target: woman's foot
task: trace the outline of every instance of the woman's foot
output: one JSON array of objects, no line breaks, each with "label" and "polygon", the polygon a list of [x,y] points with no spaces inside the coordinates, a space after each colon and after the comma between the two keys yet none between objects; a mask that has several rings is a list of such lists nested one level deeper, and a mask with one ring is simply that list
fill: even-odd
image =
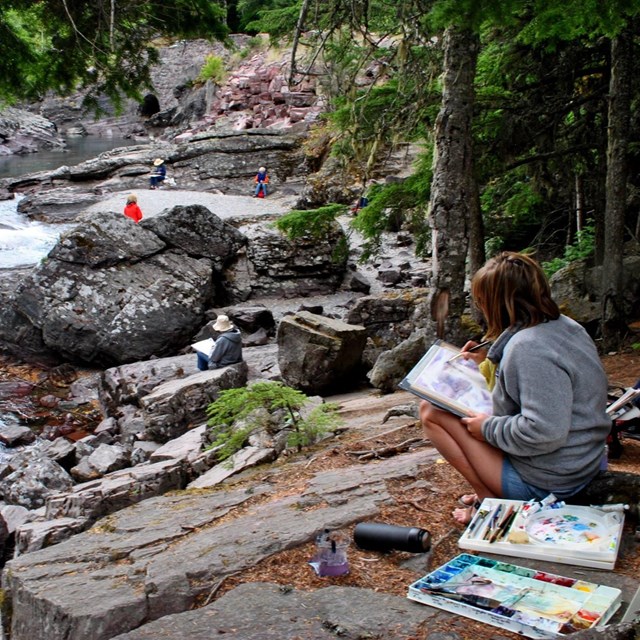
[{"label": "woman's foot", "polygon": [[466,507],[455,508],[452,514],[454,518],[459,524],[468,525],[481,505],[477,500],[475,503],[471,505]]},{"label": "woman's foot", "polygon": [[466,494],[461,496],[458,500],[459,504],[460,504],[464,507],[468,507],[473,506],[477,501],[478,503],[478,498],[477,494]]}]

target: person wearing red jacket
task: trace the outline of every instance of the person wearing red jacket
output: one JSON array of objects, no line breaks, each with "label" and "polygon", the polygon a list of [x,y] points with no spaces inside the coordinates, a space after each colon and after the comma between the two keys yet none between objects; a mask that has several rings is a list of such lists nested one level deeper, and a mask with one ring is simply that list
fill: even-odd
[{"label": "person wearing red jacket", "polygon": [[140,208],[137,203],[137,196],[134,194],[130,194],[127,198],[126,205],[124,211],[124,215],[132,219],[135,223],[139,223],[143,216]]}]

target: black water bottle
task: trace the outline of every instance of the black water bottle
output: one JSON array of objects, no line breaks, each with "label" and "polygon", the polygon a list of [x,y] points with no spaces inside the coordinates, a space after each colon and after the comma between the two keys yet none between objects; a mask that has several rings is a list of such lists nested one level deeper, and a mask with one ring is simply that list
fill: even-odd
[{"label": "black water bottle", "polygon": [[384,551],[396,550],[417,553],[423,553],[429,551],[431,542],[429,531],[418,527],[404,527],[382,523],[367,522],[357,524],[354,530],[354,542],[361,550]]}]

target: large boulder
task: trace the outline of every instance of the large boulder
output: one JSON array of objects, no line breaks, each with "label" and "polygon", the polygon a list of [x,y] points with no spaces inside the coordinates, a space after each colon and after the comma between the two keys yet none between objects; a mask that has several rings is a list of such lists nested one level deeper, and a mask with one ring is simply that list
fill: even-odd
[{"label": "large boulder", "polygon": [[225,271],[225,286],[229,299],[234,302],[241,302],[253,297],[301,297],[332,294],[339,288],[345,274],[348,255],[345,233],[336,221],[322,238],[309,235],[292,240],[276,229],[263,223],[250,225],[242,229],[248,239],[245,255],[240,254],[234,265]]},{"label": "large boulder", "polygon": [[357,299],[345,318],[347,323],[365,326],[368,340],[363,356],[363,360],[370,369],[383,352],[392,349],[409,337],[416,327],[416,312],[426,300],[429,293],[427,289],[416,288],[400,292],[387,292],[377,296],[365,296]]},{"label": "large boulder", "polygon": [[301,390],[308,394],[323,394],[345,390],[357,383],[362,354],[366,341],[366,332],[363,326],[351,325],[334,319],[302,311],[294,315],[285,316],[278,325],[277,339],[279,354],[278,360],[282,378],[287,385]]},{"label": "large boulder", "polygon": [[[585,260],[573,262],[554,274],[550,281],[553,296],[563,312],[588,328],[596,324],[601,318],[602,267],[590,267]],[[626,255],[623,261],[623,296],[624,312],[627,317],[632,318],[637,317],[640,312],[640,255]]]},{"label": "large boulder", "polygon": [[[212,259],[187,256],[175,249],[166,249],[166,244],[151,231],[121,215],[102,213],[91,217],[62,237],[44,262],[35,269],[18,288],[12,301],[15,312],[39,331],[46,347],[68,359],[107,365],[147,359],[154,355],[164,355],[188,341],[202,323],[205,309],[209,307],[214,296]],[[10,342],[18,337],[17,322],[0,329],[0,337]]]},{"label": "large boulder", "polygon": [[139,401],[144,413],[144,432],[140,438],[163,443],[180,436],[189,429],[206,420],[206,407],[216,400],[222,390],[241,387],[247,383],[248,366],[245,361],[215,370],[203,371],[185,378],[168,381],[160,385]]},{"label": "large boulder", "polygon": [[373,366],[367,375],[372,386],[386,393],[390,393],[396,390],[398,384],[410,371],[426,352],[435,338],[435,332],[430,332],[423,330],[417,330],[411,336],[394,347],[381,353]]},{"label": "large boulder", "polygon": [[190,205],[188,206],[177,206],[171,209],[170,215],[163,215],[143,220],[142,227],[151,230],[154,234],[168,245],[177,248],[191,256],[206,257],[211,259],[216,269],[220,270],[225,264],[229,262],[246,242],[245,236],[229,224],[225,222],[201,205]]}]

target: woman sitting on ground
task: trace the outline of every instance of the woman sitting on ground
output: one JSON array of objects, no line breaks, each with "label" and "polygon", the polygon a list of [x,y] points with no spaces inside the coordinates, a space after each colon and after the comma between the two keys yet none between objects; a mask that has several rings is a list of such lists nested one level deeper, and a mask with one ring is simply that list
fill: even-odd
[{"label": "woman sitting on ground", "polygon": [[[493,415],[477,414],[467,418],[459,418],[424,401],[420,405],[420,416],[425,434],[444,458],[460,472],[475,491],[475,505],[455,510],[453,515],[461,524],[469,522],[480,501],[488,496],[519,500],[542,499],[550,493],[563,500],[575,495],[589,484],[599,472],[611,423],[605,412],[607,401],[607,379],[593,341],[579,324],[563,315],[551,297],[549,284],[539,264],[528,255],[504,252],[486,263],[473,277],[471,295],[487,322],[486,338],[494,342],[489,350],[464,354],[465,358],[479,362],[488,357],[497,367],[493,401]],[[477,344],[469,341],[463,348],[463,352]]]}]

